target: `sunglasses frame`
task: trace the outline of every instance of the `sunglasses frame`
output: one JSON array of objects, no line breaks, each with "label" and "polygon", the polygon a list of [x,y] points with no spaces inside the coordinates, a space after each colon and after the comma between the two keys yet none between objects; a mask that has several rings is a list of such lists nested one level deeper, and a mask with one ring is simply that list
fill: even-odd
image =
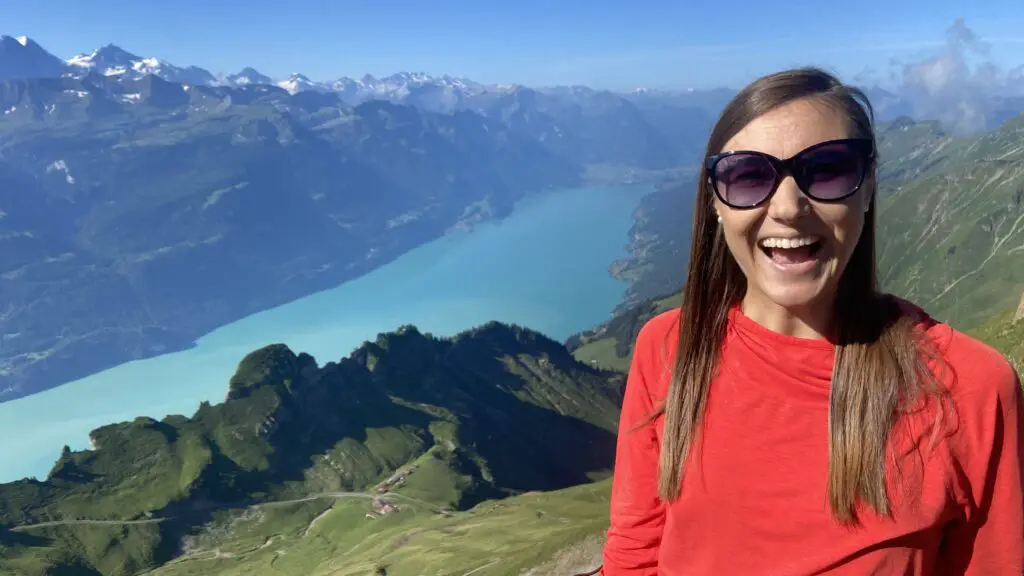
[{"label": "sunglasses frame", "polygon": [[[759,207],[772,198],[782,181],[787,175],[791,175],[802,193],[816,202],[833,203],[842,201],[854,195],[863,185],[875,156],[875,148],[872,138],[846,138],[825,141],[812,145],[784,160],[763,152],[751,150],[742,150],[728,151],[705,157],[704,166],[708,180],[716,196],[728,207],[738,210],[746,210]],[[839,144],[846,145],[861,153],[865,162],[862,173],[856,185],[846,194],[840,197],[824,199],[817,197],[806,190],[794,170],[801,164],[801,158],[810,153],[827,146],[833,146]],[[718,162],[725,158],[740,154],[758,156],[768,161],[775,173],[775,178],[770,190],[763,199],[752,205],[735,205],[728,202],[719,190],[715,172]]]}]

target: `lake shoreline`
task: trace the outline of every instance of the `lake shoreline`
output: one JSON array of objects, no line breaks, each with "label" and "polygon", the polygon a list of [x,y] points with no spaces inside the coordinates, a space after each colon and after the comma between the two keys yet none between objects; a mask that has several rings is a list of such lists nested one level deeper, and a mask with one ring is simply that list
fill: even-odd
[{"label": "lake shoreline", "polygon": [[[524,192],[511,203],[489,203],[479,210],[476,203],[464,207],[461,215],[449,224],[439,223],[431,232],[408,237],[409,242],[386,241],[373,250],[373,257],[347,263],[339,262],[345,266],[324,271],[321,275],[297,281],[290,290],[265,295],[260,301],[241,306],[232,313],[221,314],[198,320],[199,329],[183,331],[165,327],[162,345],[144,347],[145,342],[140,342],[131,350],[114,350],[101,342],[95,343],[86,351],[74,353],[73,359],[64,358],[63,363],[42,363],[32,371],[32,386],[20,387],[17,381],[7,388],[0,390],[0,405],[78,381],[131,362],[144,361],[194,349],[200,340],[222,327],[259,313],[276,308],[319,293],[335,289],[390,264],[410,251],[451,234],[471,233],[480,225],[501,221],[511,216],[518,207],[534,198],[580,188],[652,186],[657,175],[645,173],[640,181],[616,182],[611,178],[585,177],[582,185],[576,188],[550,188]],[[74,370],[63,366],[73,361],[77,366]],[[625,181],[627,175],[617,175]]]},{"label": "lake shoreline", "polygon": [[[453,232],[402,254],[388,264],[343,284],[261,312],[209,332],[184,350],[125,363],[112,369],[0,405],[0,428],[28,439],[21,445],[8,447],[2,459],[12,475],[0,481],[22,477],[23,471],[39,477],[53,464],[63,444],[75,449],[86,446],[88,433],[100,426],[144,416],[159,420],[170,414],[192,414],[202,401],[221,402],[232,372],[247,353],[271,343],[284,343],[297,352],[309,352],[320,365],[343,358],[362,342],[407,323],[443,337],[493,320],[526,326],[559,341],[580,330],[604,322],[629,286],[607,274],[609,262],[626,255],[633,208],[653,189],[648,183],[624,186],[573,189],[524,197],[508,217],[481,222],[470,232]],[[426,293],[411,303],[404,285],[414,285]],[[25,469],[26,461],[38,462]],[[490,273],[480,272],[491,265]]]}]

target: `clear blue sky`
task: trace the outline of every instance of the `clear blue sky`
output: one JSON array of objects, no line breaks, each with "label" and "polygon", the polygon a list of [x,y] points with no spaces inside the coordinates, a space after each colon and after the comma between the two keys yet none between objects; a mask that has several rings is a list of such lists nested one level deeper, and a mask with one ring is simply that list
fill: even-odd
[{"label": "clear blue sky", "polygon": [[615,89],[641,86],[674,88],[740,84],[757,74],[793,64],[818,64],[852,77],[866,66],[887,71],[890,59],[915,60],[942,49],[946,30],[959,16],[981,37],[992,42],[991,58],[1006,68],[1024,63],[1024,7],[1019,0],[898,0],[700,0],[561,1],[521,0],[516,2],[421,0],[293,0],[286,2],[263,0],[49,0],[5,3],[2,34],[30,36],[63,59],[111,41],[139,55],[160,57],[178,65],[196,64],[217,72],[234,72],[248,64],[276,78],[297,70],[319,80],[370,73],[379,76],[402,70],[462,75],[486,82],[516,82],[534,85],[576,83]]}]

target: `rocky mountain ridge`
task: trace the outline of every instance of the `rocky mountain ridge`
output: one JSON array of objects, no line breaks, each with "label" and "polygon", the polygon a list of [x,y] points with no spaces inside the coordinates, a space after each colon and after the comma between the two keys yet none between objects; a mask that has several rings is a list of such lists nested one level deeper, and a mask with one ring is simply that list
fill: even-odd
[{"label": "rocky mountain ridge", "polygon": [[[131,574],[166,563],[180,552],[180,541],[208,522],[216,510],[245,509],[261,502],[294,501],[321,494],[395,494],[395,498],[437,511],[467,509],[487,499],[578,485],[611,468],[624,376],[598,370],[575,361],[563,345],[525,328],[492,322],[448,338],[436,338],[409,325],[365,343],[345,359],[320,366],[309,354],[296,354],[283,345],[270,345],[245,356],[231,380],[227,399],[221,404],[202,403],[195,414],[111,424],[91,432],[92,450],[63,452],[45,481],[26,480],[0,486],[0,569],[35,575],[40,558],[49,566],[84,567],[104,575]],[[86,547],[75,545],[91,528],[73,529],[80,522],[125,522],[123,532],[106,536],[94,531]],[[134,539],[131,549],[121,544]]]}]

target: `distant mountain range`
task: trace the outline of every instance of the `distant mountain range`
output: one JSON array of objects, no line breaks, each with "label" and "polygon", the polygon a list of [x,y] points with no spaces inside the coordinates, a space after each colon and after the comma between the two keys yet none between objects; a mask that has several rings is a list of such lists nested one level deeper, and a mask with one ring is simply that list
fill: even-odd
[{"label": "distant mountain range", "polygon": [[[452,228],[504,215],[527,192],[585,184],[671,180],[696,165],[717,113],[734,93],[731,89],[615,93],[578,86],[535,88],[518,85],[487,85],[463,78],[408,73],[320,82],[298,74],[276,81],[250,67],[228,76],[137,55],[112,44],[62,61],[26,36],[0,36],[0,294],[0,402],[33,393],[123,362],[187,347],[205,332],[244,316],[349,280]],[[633,246],[641,261],[660,251],[684,259],[688,184],[677,194],[670,191],[642,202]],[[637,278],[631,302],[663,292],[673,281],[671,266],[653,267],[664,279],[641,278],[628,260],[615,266],[618,274]],[[895,177],[910,178],[928,168],[923,151],[911,140],[890,165]],[[910,109],[899,96],[872,88],[871,95],[882,117]],[[674,229],[675,244],[667,243],[659,228]]]},{"label": "distant mountain range", "polygon": [[[523,90],[523,86],[515,84],[486,84],[447,75],[433,76],[423,73],[401,72],[382,78],[366,75],[359,79],[344,77],[326,81],[317,81],[297,72],[285,78],[272,78],[249,66],[236,73],[218,74],[197,66],[181,67],[157,58],[140,56],[113,44],[107,44],[88,53],[77,54],[65,61],[52,54],[28,37],[0,36],[0,80],[60,77],[81,77],[94,73],[104,76],[135,80],[152,74],[168,81],[190,85],[239,87],[257,84],[277,86],[293,94],[305,91],[338,93],[344,103],[354,105],[370,100],[384,100],[416,106],[434,111],[449,111],[466,106],[466,101],[485,93],[505,93]],[[717,108],[734,92],[727,89],[704,91],[663,91],[638,89],[630,94],[638,100],[646,100],[671,97],[679,104],[705,108]],[[586,96],[596,91],[583,87],[542,89],[563,96],[571,95]]]},{"label": "distant mountain range", "polygon": [[[354,105],[371,100],[383,100],[416,106],[426,110],[443,112],[474,107],[473,100],[483,94],[499,94],[521,90],[523,86],[515,84],[484,84],[464,77],[434,76],[423,73],[399,72],[383,78],[366,75],[358,79],[346,77],[326,80],[314,80],[299,72],[280,78],[273,78],[250,66],[234,73],[215,73],[197,66],[177,66],[159,58],[139,56],[111,43],[64,60],[52,54],[28,37],[1,36],[0,41],[0,80],[66,76],[79,77],[90,73],[132,79],[153,75],[168,81],[194,85],[241,87],[257,84],[277,86],[293,94],[304,91],[338,94],[343,102]],[[862,86],[870,97],[879,120],[889,121],[902,116],[914,116],[917,120],[940,117],[951,125],[967,124],[983,127],[996,127],[1024,110],[1024,81],[1018,78],[1005,88],[989,94],[972,93],[964,102],[948,101],[950,96],[944,93],[938,102],[916,88],[908,87],[898,93],[875,84]],[[642,107],[682,106],[717,111],[736,91],[728,88],[705,90],[655,90],[642,87],[619,95]],[[594,92],[591,88],[557,86],[553,87],[534,87],[537,91],[563,97],[574,93],[578,95]],[[958,113],[972,115],[970,119],[957,118]]]},{"label": "distant mountain range", "polygon": [[[729,89],[668,91],[640,89],[625,93],[596,90],[583,86],[528,87],[516,84],[483,84],[467,78],[400,72],[380,79],[367,74],[358,80],[346,77],[318,82],[298,72],[276,80],[249,66],[233,74],[216,74],[196,66],[180,67],[157,58],[139,56],[111,43],[63,62],[28,37],[1,36],[0,49],[0,80],[24,80],[63,77],[112,87],[111,79],[130,85],[149,76],[183,85],[183,89],[275,87],[293,95],[309,92],[335,97],[341,103],[354,106],[370,101],[386,101],[446,115],[457,111],[470,111],[501,119],[545,141],[566,156],[577,156],[588,140],[601,139],[606,147],[616,147],[633,155],[627,162],[645,167],[695,161],[700,152],[701,137],[718,111],[735,92]],[[607,155],[582,153],[580,160],[597,163],[607,162]],[[122,98],[135,98],[130,90]],[[613,138],[610,131],[621,132]]]},{"label": "distant mountain range", "polygon": [[604,184],[656,179],[695,161],[725,92],[690,94],[680,101],[661,93],[638,93],[630,97],[579,87],[541,91],[526,87],[486,87],[463,80],[403,74],[381,80],[339,81],[333,89],[299,89],[301,77],[282,88],[251,68],[223,80],[195,67],[182,68],[109,45],[64,63],[27,38],[2,37],[0,45],[0,217],[0,402],[36,392],[123,362],[188,347],[197,337],[225,323],[351,279],[450,229],[505,215],[526,193],[593,182]]}]

